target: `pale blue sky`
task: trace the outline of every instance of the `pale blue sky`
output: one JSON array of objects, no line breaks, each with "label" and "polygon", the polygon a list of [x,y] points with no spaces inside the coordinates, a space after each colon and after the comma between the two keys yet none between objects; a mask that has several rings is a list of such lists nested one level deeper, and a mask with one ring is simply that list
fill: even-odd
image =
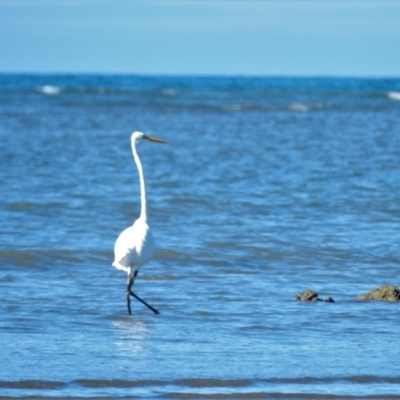
[{"label": "pale blue sky", "polygon": [[373,0],[365,1],[338,0],[334,1],[322,0],[309,1],[295,0],[265,1],[171,0],[147,1],[31,0],[0,0],[0,72],[88,72],[162,74],[308,75],[371,76],[400,76],[400,1]]}]

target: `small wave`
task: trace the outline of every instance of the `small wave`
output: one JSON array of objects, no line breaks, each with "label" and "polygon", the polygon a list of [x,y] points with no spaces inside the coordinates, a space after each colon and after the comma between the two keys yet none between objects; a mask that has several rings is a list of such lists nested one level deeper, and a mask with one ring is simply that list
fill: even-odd
[{"label": "small wave", "polygon": [[[354,393],[362,394],[362,399],[382,399],[397,398],[399,377],[356,376],[354,377],[309,377],[287,378],[245,379],[189,378],[170,380],[148,379],[147,380],[101,379],[83,378],[67,382],[32,380],[16,381],[12,382],[0,381],[0,387],[5,395],[0,395],[0,398],[54,398],[98,398],[98,393],[102,393],[101,398],[126,398],[127,391],[133,390],[141,398],[156,398],[231,399],[265,399],[274,398],[297,399],[301,398],[316,399],[343,399],[354,398]],[[342,394],[326,394],[335,390],[340,383]],[[376,385],[375,389],[371,391],[371,385]]]},{"label": "small wave", "polygon": [[286,104],[277,105],[279,104],[271,104],[267,105],[247,103],[238,103],[234,104],[228,104],[221,106],[217,107],[225,111],[260,111],[273,112],[278,111],[287,110],[295,112],[307,112],[311,111],[331,108],[331,104],[314,103],[312,104],[294,103],[288,105]]},{"label": "small wave", "polygon": [[26,201],[18,201],[14,202],[6,203],[6,206],[11,210],[25,210],[30,208],[34,205],[30,202]]},{"label": "small wave", "polygon": [[223,106],[223,109],[225,110],[234,111],[238,111],[243,110],[247,107],[246,106],[245,104],[229,104],[231,105],[227,105]]},{"label": "small wave", "polygon": [[400,382],[400,376],[391,377],[387,376],[361,376],[321,377],[314,377],[308,376],[293,378],[277,378],[245,379],[231,379],[201,378],[191,377],[168,381],[157,379],[132,380],[116,379],[99,379],[83,378],[65,382],[57,381],[35,380],[7,381],[0,381],[0,388],[25,389],[49,389],[51,390],[65,388],[71,385],[78,385],[84,388],[123,388],[146,387],[157,387],[161,388],[170,385],[177,387],[188,388],[239,388],[256,386],[280,384],[294,385],[330,384],[335,383],[339,381],[349,383],[361,385],[381,384],[398,385]]},{"label": "small wave", "polygon": [[82,261],[82,252],[55,249],[53,250],[0,250],[0,263],[16,267],[29,268],[44,268],[45,265],[51,265],[53,260],[62,261],[69,264],[80,264]]},{"label": "small wave", "polygon": [[38,91],[44,94],[51,95],[59,94],[61,91],[61,89],[59,87],[50,85],[45,85],[37,88]]},{"label": "small wave", "polygon": [[396,92],[394,91],[392,92],[388,92],[387,96],[388,96],[389,99],[393,100],[400,101],[400,92]]},{"label": "small wave", "polygon": [[324,109],[331,108],[331,104],[313,103],[309,104],[297,103],[293,103],[288,106],[289,111],[302,112],[307,112],[311,111]]},{"label": "small wave", "polygon": [[310,107],[304,104],[298,103],[294,103],[289,106],[289,108],[290,110],[298,112],[306,112],[310,110]]},{"label": "small wave", "polygon": [[0,381],[0,388],[21,389],[48,389],[50,390],[59,389],[66,386],[68,384],[64,382],[53,381],[31,380],[23,380],[19,381]]},{"label": "small wave", "polygon": [[175,96],[177,94],[177,90],[173,89],[164,89],[160,92],[164,95],[169,96]]}]

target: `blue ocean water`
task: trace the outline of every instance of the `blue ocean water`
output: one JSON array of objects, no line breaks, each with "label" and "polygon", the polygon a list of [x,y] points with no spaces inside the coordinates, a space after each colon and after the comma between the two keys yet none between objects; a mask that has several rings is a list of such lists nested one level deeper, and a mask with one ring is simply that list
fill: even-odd
[{"label": "blue ocean water", "polygon": [[[356,296],[384,284],[400,285],[400,79],[213,77],[99,75],[0,75],[0,180],[3,192],[0,198],[0,398],[228,398],[399,398],[400,394],[399,354],[400,304],[356,301]],[[160,311],[158,316],[132,299],[133,316],[127,315],[125,300],[126,275],[112,267],[114,243],[120,232],[134,222],[140,212],[138,173],[130,150],[130,134],[136,129],[168,141],[167,146],[143,142],[138,149],[144,168],[148,201],[149,221],[158,247],[153,260],[141,269],[134,291]],[[295,302],[293,297],[309,287],[324,297],[334,297],[335,303]]]}]

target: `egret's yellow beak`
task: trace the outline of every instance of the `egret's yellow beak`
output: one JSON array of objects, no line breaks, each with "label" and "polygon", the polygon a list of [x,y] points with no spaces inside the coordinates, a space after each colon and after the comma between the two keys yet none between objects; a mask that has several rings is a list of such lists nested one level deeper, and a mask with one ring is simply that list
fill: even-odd
[{"label": "egret's yellow beak", "polygon": [[143,138],[148,140],[152,142],[166,144],[167,142],[161,139],[160,139],[153,137],[145,135],[144,134]]}]

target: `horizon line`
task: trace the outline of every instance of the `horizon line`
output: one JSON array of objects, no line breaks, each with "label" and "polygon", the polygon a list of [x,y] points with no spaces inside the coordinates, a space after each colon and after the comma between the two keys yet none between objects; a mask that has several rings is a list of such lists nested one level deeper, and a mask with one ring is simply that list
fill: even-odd
[{"label": "horizon line", "polygon": [[290,74],[284,73],[280,74],[274,73],[257,74],[247,73],[178,73],[171,73],[161,72],[157,73],[151,72],[115,72],[105,71],[101,72],[87,71],[71,72],[73,71],[59,71],[55,72],[45,71],[0,71],[0,75],[36,75],[40,76],[49,75],[109,75],[132,76],[155,77],[184,77],[233,78],[304,78],[355,79],[400,79],[400,75],[365,74],[330,74],[326,73],[302,74]]}]

